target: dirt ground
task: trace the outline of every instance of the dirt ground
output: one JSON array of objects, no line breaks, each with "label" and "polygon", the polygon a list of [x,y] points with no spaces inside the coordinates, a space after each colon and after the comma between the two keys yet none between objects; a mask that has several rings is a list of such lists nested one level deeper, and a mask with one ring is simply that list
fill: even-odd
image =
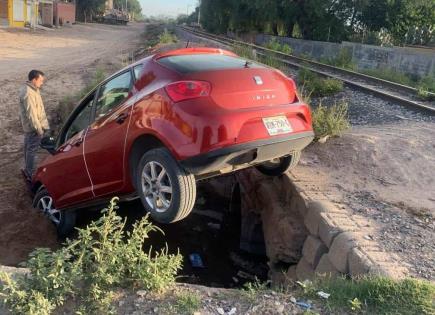
[{"label": "dirt ground", "polygon": [[354,127],[341,138],[330,139],[326,144],[315,143],[305,150],[299,167],[293,172],[297,177],[308,178],[333,200],[345,204],[352,210],[354,215],[361,217],[367,222],[368,237],[379,240],[384,249],[397,254],[409,268],[411,276],[434,280],[435,276],[435,144],[434,123],[408,121],[384,125]]},{"label": "dirt ground", "polygon": [[81,90],[85,81],[91,77],[97,67],[103,69],[109,74],[120,68],[127,56],[141,45],[141,35],[144,29],[144,24],[132,24],[128,26],[115,26],[91,24],[81,24],[52,31],[0,30],[0,192],[0,264],[14,265],[24,260],[35,247],[56,247],[58,243],[52,225],[41,215],[32,209],[30,197],[19,171],[23,163],[23,136],[18,117],[18,88],[25,82],[27,74],[31,69],[39,69],[46,73],[47,81],[42,91],[43,97],[48,114],[51,118],[61,98]]}]

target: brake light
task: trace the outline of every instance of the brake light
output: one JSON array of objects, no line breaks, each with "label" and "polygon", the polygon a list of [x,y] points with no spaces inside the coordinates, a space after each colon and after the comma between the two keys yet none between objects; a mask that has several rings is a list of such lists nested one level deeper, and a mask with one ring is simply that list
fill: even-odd
[{"label": "brake light", "polygon": [[190,99],[202,97],[211,95],[210,94],[211,87],[210,83],[203,81],[180,81],[169,84],[165,88],[165,89],[170,98],[175,102],[178,102]]}]

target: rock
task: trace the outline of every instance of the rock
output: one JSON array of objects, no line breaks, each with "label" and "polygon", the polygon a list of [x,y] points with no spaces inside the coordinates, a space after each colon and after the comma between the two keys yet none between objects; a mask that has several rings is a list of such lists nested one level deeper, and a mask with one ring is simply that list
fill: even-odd
[{"label": "rock", "polygon": [[145,297],[148,293],[148,292],[144,290],[140,290],[135,293],[140,297]]},{"label": "rock", "polygon": [[310,235],[311,236],[308,236],[304,244],[302,253],[305,260],[314,268],[316,267],[319,261],[323,254],[327,253],[328,249],[323,243],[321,240]]},{"label": "rock", "polygon": [[339,272],[347,274],[349,269],[348,258],[349,253],[353,248],[357,247],[357,243],[352,233],[345,232],[338,235],[334,240],[329,251],[328,256],[329,259]]},{"label": "rock", "polygon": [[312,280],[314,277],[314,270],[312,266],[303,258],[299,261],[299,262],[296,268],[296,273],[298,280],[302,281],[305,280]]},{"label": "rock", "polygon": [[280,314],[284,312],[285,308],[285,306],[281,304],[277,306],[276,311],[279,315]]},{"label": "rock", "polygon": [[341,274],[340,273],[331,262],[329,258],[328,254],[324,254],[321,258],[315,270],[316,274],[321,276],[332,277],[332,278],[337,277]]},{"label": "rock", "polygon": [[223,315],[225,315],[225,313],[224,309],[219,307],[218,309],[217,307],[217,310],[218,314]]},{"label": "rock", "polygon": [[353,277],[358,277],[367,274],[373,264],[370,260],[361,250],[357,248],[353,248],[349,254],[348,261],[349,259],[349,274]]}]

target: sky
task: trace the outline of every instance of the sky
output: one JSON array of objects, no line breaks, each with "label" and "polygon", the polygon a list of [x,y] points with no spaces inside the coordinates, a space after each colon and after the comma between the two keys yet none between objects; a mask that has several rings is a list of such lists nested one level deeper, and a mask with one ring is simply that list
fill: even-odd
[{"label": "sky", "polygon": [[158,15],[175,16],[179,14],[186,14],[188,9],[189,14],[194,10],[197,5],[198,0],[139,0],[142,6],[142,11],[145,16],[154,16]]}]

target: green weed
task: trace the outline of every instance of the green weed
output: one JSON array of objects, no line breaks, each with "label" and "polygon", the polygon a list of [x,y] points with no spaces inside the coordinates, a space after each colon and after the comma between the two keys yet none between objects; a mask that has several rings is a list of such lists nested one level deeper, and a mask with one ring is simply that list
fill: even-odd
[{"label": "green weed", "polygon": [[65,303],[66,299],[73,298],[78,300],[80,306],[76,314],[109,314],[113,313],[112,299],[116,288],[127,286],[157,292],[162,292],[175,283],[176,274],[181,267],[182,259],[181,255],[169,255],[166,250],[145,253],[142,249],[151,232],[161,231],[148,221],[147,216],[134,224],[132,231],[125,231],[125,221],[115,213],[117,199],[115,197],[107,209],[103,209],[101,218],[82,229],[77,229],[78,237],[74,240],[67,240],[62,248],[54,252],[48,249],[38,249],[34,251],[25,265],[30,271],[28,275],[21,276],[16,280],[11,279],[6,273],[0,273],[0,298],[14,314],[47,315]]},{"label": "green weed", "polygon": [[339,92],[343,89],[343,82],[339,80],[330,78],[325,79],[320,77],[316,74],[306,68],[299,69],[298,78],[299,83],[303,85],[309,95],[320,97],[328,96],[333,95]]},{"label": "green weed", "polygon": [[256,57],[254,53],[252,48],[248,46],[242,45],[234,45],[233,48],[233,52],[239,56],[250,60],[256,60]]},{"label": "green weed", "polygon": [[275,39],[272,39],[263,46],[265,47],[272,50],[281,52],[285,54],[289,54],[289,55],[293,53],[293,49],[287,44],[282,44],[279,42],[274,38]]},{"label": "green weed", "polygon": [[404,73],[397,71],[393,69],[381,68],[377,69],[368,69],[360,70],[359,72],[372,76],[389,81],[398,83],[404,85],[411,86],[415,86],[415,81],[407,75]]},{"label": "green weed", "polygon": [[313,126],[316,138],[319,139],[328,136],[332,137],[336,136],[340,136],[343,132],[350,128],[350,124],[348,120],[348,104],[343,101],[327,107],[320,103],[312,112]]},{"label": "green weed", "polygon": [[199,296],[191,292],[186,291],[178,294],[177,295],[176,300],[175,307],[177,311],[176,313],[179,314],[183,314],[190,315],[199,310],[201,303]]},{"label": "green weed", "polygon": [[178,42],[178,41],[177,37],[173,34],[171,33],[165,28],[162,34],[160,34],[158,38],[159,38],[159,43],[162,44],[170,44]]},{"label": "green weed", "polygon": [[338,311],[343,309],[352,312],[383,315],[392,314],[435,314],[435,285],[429,282],[413,279],[408,279],[397,281],[385,278],[368,278],[356,279],[352,280],[340,278],[341,279],[327,279],[319,280],[313,284],[315,289],[311,294],[311,298],[316,298],[315,292],[320,290],[330,293],[330,297],[326,301],[327,307]]},{"label": "green weed", "polygon": [[352,55],[350,50],[345,48],[341,48],[338,54],[335,58],[322,59],[321,61],[325,63],[336,67],[353,70],[356,70],[357,67],[355,63],[353,63],[352,59]]}]

